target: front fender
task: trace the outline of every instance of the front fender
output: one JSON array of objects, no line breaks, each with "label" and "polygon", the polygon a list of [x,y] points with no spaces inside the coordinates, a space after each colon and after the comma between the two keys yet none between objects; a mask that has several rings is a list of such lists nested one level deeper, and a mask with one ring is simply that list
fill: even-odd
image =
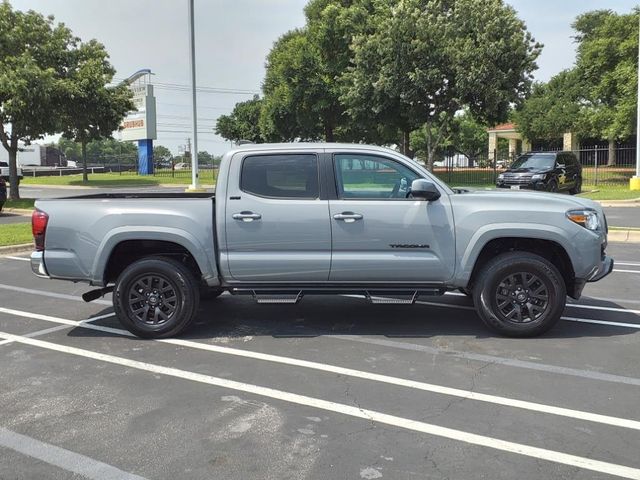
[{"label": "front fender", "polygon": [[575,265],[580,263],[581,253],[572,240],[576,235],[569,236],[567,231],[551,225],[545,225],[543,229],[540,224],[514,223],[506,224],[488,224],[481,227],[472,235],[466,246],[460,246],[459,251],[463,252],[460,258],[454,281],[454,285],[466,286],[470,278],[477,260],[482,250],[490,241],[502,238],[513,238],[536,239],[552,241],[560,245],[567,253],[575,270]]}]

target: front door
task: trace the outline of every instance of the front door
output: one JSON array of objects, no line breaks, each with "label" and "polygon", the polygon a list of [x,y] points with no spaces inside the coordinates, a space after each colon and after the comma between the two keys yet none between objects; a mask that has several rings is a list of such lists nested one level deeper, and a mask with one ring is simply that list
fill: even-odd
[{"label": "front door", "polygon": [[226,250],[223,254],[222,261],[227,261],[229,270],[233,279],[245,282],[304,282],[327,281],[329,273],[331,252],[331,226],[329,221],[328,200],[320,200],[318,159],[315,153],[294,154],[250,154],[241,159],[234,159],[230,169],[226,211]]},{"label": "front door", "polygon": [[413,180],[422,177],[411,168],[394,159],[375,155],[336,153],[333,157],[338,199],[329,201],[332,227],[332,261],[330,277],[332,281],[365,283],[378,282],[390,286],[394,283],[419,283],[442,282],[452,277],[455,249],[450,206],[446,195],[437,201],[431,202],[407,198]]}]

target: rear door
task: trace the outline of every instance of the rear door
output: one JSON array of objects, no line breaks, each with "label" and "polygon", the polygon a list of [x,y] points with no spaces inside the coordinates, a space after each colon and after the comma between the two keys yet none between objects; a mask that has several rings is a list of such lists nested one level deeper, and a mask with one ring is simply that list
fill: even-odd
[{"label": "rear door", "polygon": [[413,180],[423,176],[396,159],[379,155],[335,152],[333,156],[337,198],[329,200],[333,237],[330,281],[338,282],[383,283],[387,285],[395,283],[417,283],[442,282],[452,277],[455,251],[452,216],[448,196],[444,195],[438,200],[432,202],[406,198]]},{"label": "rear door", "polygon": [[331,253],[331,226],[329,222],[328,201],[320,198],[319,163],[319,152],[304,151],[299,153],[274,154],[244,152],[240,158],[233,157],[229,172],[225,216],[226,238],[226,251],[222,252],[221,262],[228,261],[228,269],[233,279],[245,282],[304,282],[327,281],[329,273]]}]

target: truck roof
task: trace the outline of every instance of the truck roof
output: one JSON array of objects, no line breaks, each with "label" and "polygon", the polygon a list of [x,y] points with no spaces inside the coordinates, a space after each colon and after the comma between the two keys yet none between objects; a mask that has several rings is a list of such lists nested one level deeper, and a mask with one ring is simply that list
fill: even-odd
[{"label": "truck roof", "polygon": [[227,155],[238,152],[256,150],[279,150],[330,149],[364,149],[379,152],[399,154],[396,150],[386,147],[365,144],[345,143],[308,142],[289,142],[287,143],[259,143],[257,144],[251,143],[240,145],[227,152]]}]

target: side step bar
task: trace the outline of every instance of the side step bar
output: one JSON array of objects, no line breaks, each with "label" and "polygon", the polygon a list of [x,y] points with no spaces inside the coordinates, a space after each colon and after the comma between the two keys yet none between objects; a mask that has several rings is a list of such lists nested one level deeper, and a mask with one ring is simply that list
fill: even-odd
[{"label": "side step bar", "polygon": [[395,298],[391,297],[381,296],[372,295],[370,291],[365,291],[365,298],[372,304],[409,304],[411,305],[415,303],[419,295],[419,291],[414,291],[410,298]]},{"label": "side step bar", "polygon": [[416,289],[398,288],[373,289],[369,290],[365,288],[361,289],[353,288],[308,288],[292,290],[280,288],[232,288],[229,292],[235,295],[251,295],[257,304],[296,304],[306,295],[320,295],[324,294],[341,295],[347,294],[356,295],[363,295],[367,301],[373,304],[411,305],[415,303],[420,296],[436,296],[445,294],[445,289],[437,287]]},{"label": "side step bar", "polygon": [[252,291],[252,295],[257,304],[297,304],[301,300],[304,295],[302,291],[299,291],[295,296],[287,295],[275,295],[261,294],[255,291]]}]

